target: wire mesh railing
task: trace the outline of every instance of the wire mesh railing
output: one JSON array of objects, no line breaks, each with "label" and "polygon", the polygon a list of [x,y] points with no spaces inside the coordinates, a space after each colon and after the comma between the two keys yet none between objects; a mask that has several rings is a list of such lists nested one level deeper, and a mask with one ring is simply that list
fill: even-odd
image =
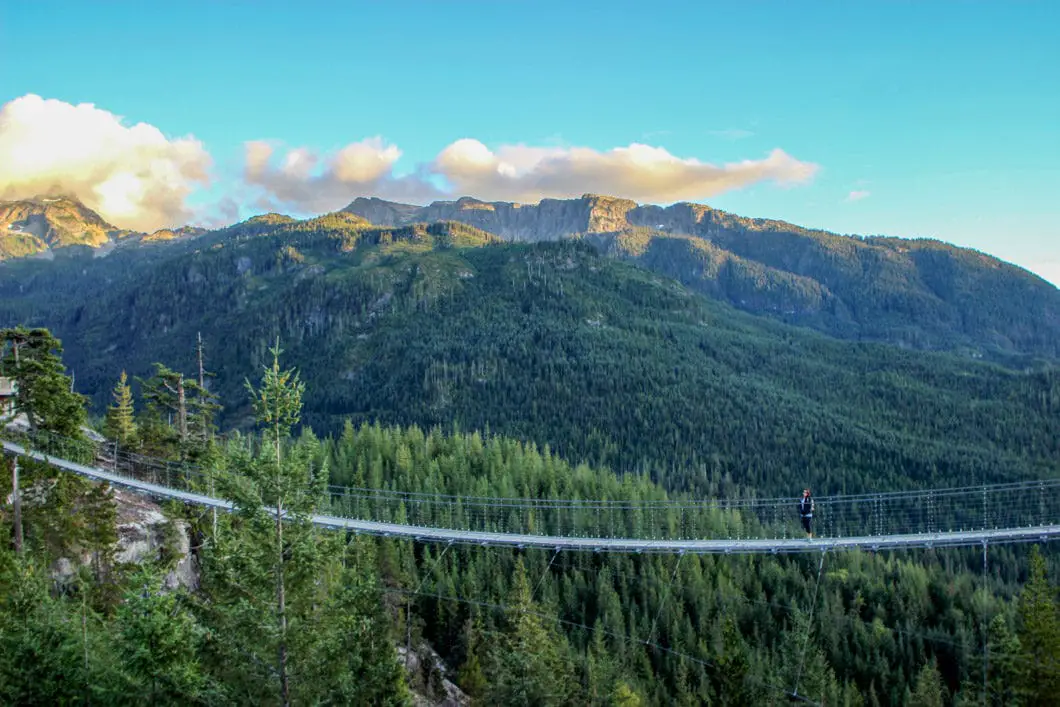
[{"label": "wire mesh railing", "polygon": [[[389,489],[330,486],[319,502],[318,512],[343,518],[460,531],[587,538],[624,538],[644,540],[768,540],[806,537],[800,522],[797,498],[690,499],[550,499],[404,491]],[[1060,479],[1040,480],[950,488],[816,497],[811,527],[816,538],[875,537],[1041,527],[1060,524]],[[161,459],[125,449],[113,441],[75,440],[47,433],[7,435],[10,439],[40,451],[78,463],[98,467],[114,475],[169,488],[215,496],[225,472],[188,462]]]}]

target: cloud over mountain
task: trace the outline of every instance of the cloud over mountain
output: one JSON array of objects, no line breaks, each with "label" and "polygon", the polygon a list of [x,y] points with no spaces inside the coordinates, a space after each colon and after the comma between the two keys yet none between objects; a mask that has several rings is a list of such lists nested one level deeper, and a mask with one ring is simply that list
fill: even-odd
[{"label": "cloud over mountain", "polygon": [[705,198],[767,180],[788,185],[810,181],[818,168],[776,149],[763,158],[719,165],[673,155],[664,148],[638,143],[603,151],[585,147],[557,147],[508,144],[491,148],[471,137],[454,141],[428,161],[403,174],[397,167],[402,150],[378,137],[366,138],[329,153],[258,140],[245,142],[240,175],[210,191],[208,203],[188,198],[210,183],[212,160],[203,143],[192,137],[170,138],[146,122],[129,125],[119,116],[88,103],[77,105],[29,94],[0,106],[0,200],[59,193],[76,197],[116,226],[148,231],[196,220],[213,223],[245,208],[307,213],[334,210],[362,195],[415,203],[466,195],[489,200],[535,202],[543,198],[567,198],[590,192],[661,203]]},{"label": "cloud over mountain", "polygon": [[471,194],[479,198],[495,200],[536,201],[542,198],[567,198],[588,192],[612,195],[644,202],[669,202],[707,198],[723,192],[766,180],[786,184],[807,182],[816,173],[816,165],[799,161],[777,148],[762,160],[750,160],[718,166],[690,158],[678,158],[662,148],[636,143],[602,152],[583,147],[563,148],[541,148],[518,145],[501,146],[494,152],[477,140],[462,139],[445,148],[431,166],[450,185],[453,193]]},{"label": "cloud over mountain", "polygon": [[382,138],[374,137],[350,144],[334,153],[323,156],[306,148],[292,148],[281,154],[274,143],[266,141],[250,141],[245,144],[244,181],[262,190],[262,203],[276,209],[309,212],[329,211],[339,208],[355,196],[364,194],[415,201],[430,200],[442,194],[423,176],[394,177],[394,166],[402,153],[396,146],[385,143]]},{"label": "cloud over mountain", "polygon": [[156,127],[143,123],[128,126],[119,116],[88,103],[77,105],[29,94],[0,106],[0,200],[52,193],[60,193],[76,197],[118,226],[143,230],[182,224],[192,215],[185,202],[191,192],[208,182],[212,160],[200,142],[192,137],[169,139]]},{"label": "cloud over mountain", "polygon": [[778,148],[763,159],[717,165],[673,155],[663,148],[636,143],[602,152],[584,147],[537,147],[522,145],[502,145],[494,151],[476,139],[464,138],[445,147],[430,164],[421,165],[410,175],[395,176],[393,168],[401,153],[396,147],[374,138],[351,144],[331,155],[320,155],[304,148],[292,148],[279,157],[271,144],[258,141],[246,143],[245,180],[264,190],[267,201],[297,211],[319,211],[337,208],[357,194],[420,203],[439,198],[466,195],[488,200],[535,202],[543,198],[569,198],[588,192],[607,194],[647,202],[667,202],[702,199],[766,180],[790,186],[811,180],[818,166],[798,160]]}]

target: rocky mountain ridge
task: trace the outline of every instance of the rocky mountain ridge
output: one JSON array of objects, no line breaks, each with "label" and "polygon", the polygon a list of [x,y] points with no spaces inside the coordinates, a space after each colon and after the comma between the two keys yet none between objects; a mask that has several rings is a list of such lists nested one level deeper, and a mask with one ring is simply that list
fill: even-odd
[{"label": "rocky mountain ridge", "polygon": [[570,200],[546,199],[535,205],[467,199],[436,202],[421,208],[374,199],[357,199],[344,209],[380,225],[397,226],[419,221],[445,220],[462,222],[513,241],[543,241],[576,238],[588,240],[603,252],[680,281],[689,288],[750,312],[817,329],[844,339],[884,341],[911,348],[943,350],[967,349],[969,353],[1016,351],[1060,357],[1060,290],[1042,278],[984,253],[931,239],[846,236],[775,220],[740,217],[702,204],[680,203],[669,206],[641,205],[626,199],[589,194]]},{"label": "rocky mountain ridge", "polygon": [[[588,194],[576,200],[545,199],[537,204],[486,202],[466,197],[420,207],[372,198],[358,198],[341,211],[301,221],[282,214],[263,214],[223,229],[208,231],[197,228],[164,229],[149,235],[109,231],[106,222],[80,204],[66,199],[30,200],[6,212],[22,217],[0,235],[0,260],[35,254],[49,258],[62,246],[87,245],[95,256],[109,255],[116,248],[129,253],[136,268],[152,267],[147,260],[167,260],[182,251],[222,246],[234,240],[308,230],[349,234],[375,227],[402,229],[425,223],[452,223],[465,225],[508,241],[536,242],[575,239],[590,243],[601,252],[674,279],[694,291],[752,313],[812,328],[843,339],[887,342],[908,348],[957,351],[1022,366],[1022,356],[1060,359],[1060,289],[1025,270],[977,251],[927,239],[844,236],[774,220],[745,218],[700,204],[682,203],[664,207],[640,204],[624,199]],[[64,225],[66,238],[55,229],[51,244],[23,229],[47,216]]]},{"label": "rocky mountain ridge", "polygon": [[115,246],[136,243],[154,243],[191,240],[207,233],[209,229],[193,226],[158,229],[150,234],[121,228],[109,223],[96,212],[75,198],[67,196],[36,196],[31,198],[0,202],[0,261],[23,257],[52,257],[57,250],[79,246],[91,249],[94,255],[105,255]]},{"label": "rocky mountain ridge", "polygon": [[72,198],[61,196],[40,196],[34,198],[0,202],[0,260],[7,258],[34,255],[56,248],[79,245],[97,248],[132,234],[108,223],[95,212]]}]

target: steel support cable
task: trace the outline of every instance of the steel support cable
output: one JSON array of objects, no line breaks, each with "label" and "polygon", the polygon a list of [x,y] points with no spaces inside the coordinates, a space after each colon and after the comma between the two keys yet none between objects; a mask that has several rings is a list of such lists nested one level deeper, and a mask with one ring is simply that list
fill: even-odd
[{"label": "steel support cable", "polygon": [[557,547],[554,552],[544,571],[536,583],[530,596],[530,602],[533,602],[538,590],[546,579],[555,560],[560,554],[562,548]]},{"label": "steel support cable", "polygon": [[[952,639],[933,636],[904,628],[875,623],[876,619],[867,619],[847,613],[841,615],[830,617],[830,620],[841,621],[853,624],[861,624],[874,629],[880,629],[899,636],[904,636],[951,647],[957,649],[964,648],[966,644]],[[738,595],[733,595],[725,599],[745,604],[765,606],[791,613],[804,610],[796,606],[760,599],[753,599]],[[662,581],[654,577],[648,577],[621,572],[609,567],[608,571],[614,576],[638,581],[646,580],[659,586],[664,585]],[[1034,661],[1018,656],[1010,656],[1011,660],[1030,664]],[[685,585],[678,584],[674,586],[679,590],[688,589]],[[579,571],[588,572],[589,568],[579,565]]]},{"label": "steel support cable", "polygon": [[671,589],[678,572],[684,553],[680,553],[677,560],[672,574],[670,580],[667,585],[666,591],[660,603],[659,609],[655,616],[650,630],[648,640],[644,643],[654,642],[654,636],[658,621],[672,593]]},{"label": "steel support cable", "polygon": [[452,546],[450,542],[432,563],[430,568],[424,575],[419,583],[415,592],[409,594],[406,607],[406,647],[405,666],[407,672],[408,665],[411,654],[411,618],[412,596],[419,593],[426,581],[430,578],[440,562]]},{"label": "steel support cable", "polygon": [[809,621],[807,625],[806,638],[804,642],[803,649],[795,679],[792,695],[798,699],[798,687],[804,667],[810,641],[810,635],[812,630],[813,620],[815,613],[823,568],[827,551],[822,553],[819,565],[813,598],[810,609]]},{"label": "steel support cable", "polygon": [[[520,610],[508,605],[445,594],[418,592],[418,596],[431,599],[456,602],[507,613],[517,611],[565,626],[590,632],[598,632],[605,636],[636,645],[644,645],[680,659],[717,670],[719,666],[711,660],[704,659],[655,643],[651,643],[626,635],[534,610]],[[748,681],[769,689],[790,695],[786,687],[757,678],[746,677]],[[409,594],[409,590],[396,587],[379,587],[378,591],[386,593]],[[800,700],[813,705],[819,704],[800,695]]]},{"label": "steel support cable", "polygon": [[[626,552],[671,552],[683,550],[693,552],[800,552],[814,550],[813,545],[787,541],[775,542],[770,538],[729,543],[720,540],[676,541],[664,538],[658,541],[645,541],[634,538],[596,539],[577,537],[565,541],[557,536],[490,533],[481,531],[448,531],[438,528],[372,521],[356,521],[318,513],[313,519],[316,524],[326,527],[351,529],[355,532],[413,538],[425,542],[451,542],[538,547],[546,546]],[[990,532],[987,538],[980,532],[951,533],[943,537],[913,532],[878,539],[885,550],[901,546],[952,546],[977,544],[984,539],[994,543],[1029,541],[1035,542],[1060,535],[1060,525],[1012,527]],[[231,510],[232,502],[205,496],[196,491],[181,491],[131,480],[104,470],[25,449],[11,442],[2,442],[8,452],[28,456],[86,476],[129,486],[147,494]],[[821,538],[819,546],[834,549],[879,549],[873,538],[856,536],[845,539]]]}]

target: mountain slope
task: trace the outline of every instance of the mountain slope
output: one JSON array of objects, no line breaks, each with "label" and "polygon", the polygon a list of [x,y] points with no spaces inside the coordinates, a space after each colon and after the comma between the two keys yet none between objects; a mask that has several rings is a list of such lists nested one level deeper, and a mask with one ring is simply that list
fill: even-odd
[{"label": "mountain slope", "polygon": [[64,197],[37,197],[23,200],[0,202],[0,260],[44,253],[55,249],[73,246],[101,247],[116,239],[130,236],[132,232],[124,231],[113,226],[75,199]]},{"label": "mountain slope", "polygon": [[[1034,358],[1060,359],[1060,290],[1032,274],[978,252],[933,241],[841,236],[770,220],[741,218],[703,205],[641,206],[626,200],[589,194],[577,200],[544,200],[534,205],[484,202],[468,198],[420,207],[374,199],[357,199],[342,212],[378,225],[402,227],[415,223],[449,221],[465,223],[508,240],[537,242],[573,238],[587,239],[603,252],[676,279],[694,290],[745,310],[847,339],[884,342],[917,349],[957,351],[972,357],[983,357],[1019,368],[1033,363]],[[214,233],[191,227],[145,234],[117,231],[92,211],[68,198],[40,198],[2,204],[0,227],[0,260],[61,252],[77,255],[87,245],[95,255],[112,255],[116,250],[131,249],[153,259],[173,248],[183,250],[223,240],[235,232],[265,232],[277,224],[295,222],[291,217],[269,213]]]},{"label": "mountain slope", "polygon": [[230,424],[247,422],[242,383],[264,364],[267,346],[278,337],[307,382],[305,420],[318,431],[337,431],[347,419],[496,430],[624,471],[645,470],[672,487],[692,487],[703,493],[731,492],[734,483],[766,493],[786,493],[809,482],[824,492],[1020,478],[1060,473],[1060,379],[1055,370],[1019,373],[946,355],[906,352],[890,346],[845,342],[736,311],[727,305],[700,297],[673,281],[601,255],[586,242],[506,244],[489,234],[456,222],[381,229],[345,213],[300,222],[248,223],[195,240],[195,247],[118,277],[132,251],[120,251],[51,286],[67,289],[46,308],[12,295],[16,287],[1,284],[0,325],[19,321],[50,326],[62,337],[80,389],[104,406],[121,370],[145,376],[154,360],[192,372],[196,334],[201,331]]},{"label": "mountain slope", "polygon": [[543,200],[537,205],[483,202],[468,198],[418,208],[374,199],[356,199],[345,210],[382,225],[403,225],[417,221],[457,220],[517,242],[588,237],[606,252],[678,280],[696,290],[744,309],[847,339],[881,341],[919,349],[965,350],[971,355],[1008,360],[1012,354],[1060,358],[1060,290],[1031,273],[981,253],[930,240],[848,237],[772,220],[743,218],[699,204],[677,204],[669,207],[641,206],[629,200],[590,195],[571,200]]}]

